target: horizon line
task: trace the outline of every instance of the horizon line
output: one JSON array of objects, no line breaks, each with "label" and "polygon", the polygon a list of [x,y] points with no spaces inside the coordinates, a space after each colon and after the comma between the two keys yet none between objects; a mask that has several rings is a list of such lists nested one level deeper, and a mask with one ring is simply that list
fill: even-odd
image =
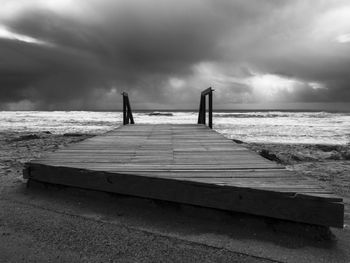
[{"label": "horizon line", "polygon": [[[337,110],[315,109],[217,109],[213,109],[213,112],[266,112],[270,111],[279,112],[327,112],[334,113],[339,112],[346,113],[350,113],[350,110]],[[123,112],[122,110],[110,109],[102,110],[104,109],[79,109],[81,110],[75,109],[55,109],[51,110],[47,109],[45,110],[0,110],[2,112],[32,112],[45,111],[49,112],[60,111],[76,111],[99,112]],[[133,112],[198,112],[198,109],[132,109]]]}]

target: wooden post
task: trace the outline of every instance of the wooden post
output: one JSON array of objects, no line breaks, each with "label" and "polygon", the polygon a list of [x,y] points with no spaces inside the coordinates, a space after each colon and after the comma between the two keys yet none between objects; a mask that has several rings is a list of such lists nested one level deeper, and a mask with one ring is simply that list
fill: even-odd
[{"label": "wooden post", "polygon": [[130,124],[134,124],[134,121],[131,108],[130,103],[128,97],[127,98],[127,102],[128,116],[128,123],[130,119]]},{"label": "wooden post", "polygon": [[124,92],[123,95],[123,125],[126,125],[127,123],[127,119],[126,104],[126,99],[124,95]]},{"label": "wooden post", "polygon": [[202,114],[202,124],[204,124],[205,126],[206,122],[206,99],[205,95],[201,95],[203,101]]},{"label": "wooden post", "polygon": [[208,120],[208,125],[211,129],[212,127],[212,114],[213,108],[212,95],[213,89],[210,87],[202,92],[201,95],[199,111],[198,120],[198,124],[206,124],[206,97],[208,94],[209,117]]},{"label": "wooden post", "polygon": [[134,124],[134,121],[130,104],[129,100],[128,95],[126,92],[122,92],[123,98],[123,125],[129,124]]},{"label": "wooden post", "polygon": [[209,127],[212,128],[212,89],[209,93]]},{"label": "wooden post", "polygon": [[200,101],[198,113],[198,119],[197,124],[201,124],[201,111],[202,105],[202,101],[200,98]]},{"label": "wooden post", "polygon": [[202,124],[202,115],[203,101],[202,97],[201,95],[200,100],[199,112],[198,117],[198,124]]}]

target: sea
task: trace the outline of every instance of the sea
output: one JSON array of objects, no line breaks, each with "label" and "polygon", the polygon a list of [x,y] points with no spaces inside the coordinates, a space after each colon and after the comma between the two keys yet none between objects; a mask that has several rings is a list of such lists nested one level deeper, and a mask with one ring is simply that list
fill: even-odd
[{"label": "sea", "polygon": [[[340,112],[318,112],[276,111],[229,111],[213,113],[213,129],[229,138],[240,140],[246,142],[263,143],[312,144],[329,144],[344,145],[350,143],[350,113]],[[48,131],[54,134],[75,133],[101,134],[116,128],[122,124],[122,112],[84,111],[0,111],[0,132],[37,132]],[[169,123],[178,124],[193,124],[197,123],[198,113],[193,111],[163,111],[156,112],[142,111],[138,111],[133,114],[136,123],[159,124],[165,124]]]}]

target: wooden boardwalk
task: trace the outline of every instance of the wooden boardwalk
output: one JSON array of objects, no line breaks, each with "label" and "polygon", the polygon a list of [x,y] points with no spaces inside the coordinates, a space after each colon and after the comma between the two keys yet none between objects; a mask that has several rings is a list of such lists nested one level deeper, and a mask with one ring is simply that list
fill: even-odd
[{"label": "wooden boardwalk", "polygon": [[40,181],[144,197],[209,207],[313,224],[343,228],[344,206],[341,199],[312,181],[287,170],[282,166],[265,159],[228,139],[203,125],[143,125],[127,125],[102,135],[74,144],[26,164],[25,177]]}]

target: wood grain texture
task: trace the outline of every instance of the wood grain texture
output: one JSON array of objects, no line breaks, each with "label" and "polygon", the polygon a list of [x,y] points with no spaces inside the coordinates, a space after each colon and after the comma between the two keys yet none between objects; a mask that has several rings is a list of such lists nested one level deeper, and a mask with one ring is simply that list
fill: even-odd
[{"label": "wood grain texture", "polygon": [[107,133],[61,149],[55,152],[26,164],[27,169],[23,174],[27,178],[52,183],[93,189],[196,205],[271,217],[313,224],[337,227],[343,227],[344,207],[342,199],[332,194],[330,190],[320,187],[316,182],[286,170],[283,166],[270,161],[228,139],[203,125],[147,125],[127,125]]}]

